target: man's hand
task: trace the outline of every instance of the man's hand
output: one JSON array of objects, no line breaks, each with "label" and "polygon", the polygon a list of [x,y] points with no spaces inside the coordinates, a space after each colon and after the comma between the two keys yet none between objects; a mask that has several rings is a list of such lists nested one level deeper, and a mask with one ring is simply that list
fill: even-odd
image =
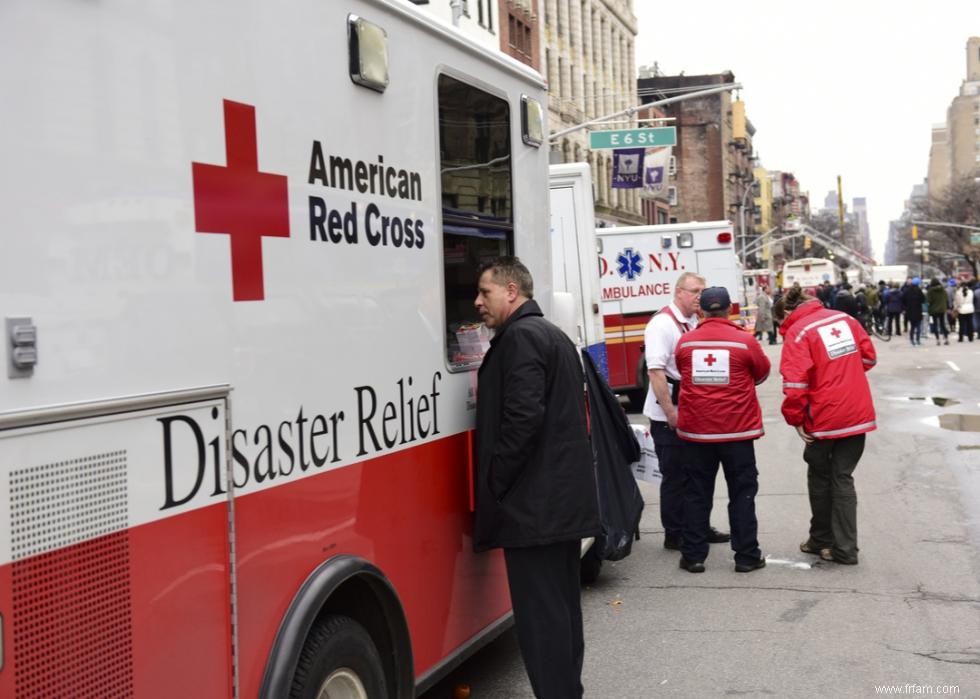
[{"label": "man's hand", "polygon": [[676,429],[677,422],[678,416],[676,408],[672,404],[668,404],[664,409],[665,414],[666,418],[668,424],[671,429]]},{"label": "man's hand", "polygon": [[798,434],[801,438],[807,445],[811,444],[815,441],[814,437],[805,431],[802,425],[800,425],[795,427]]}]

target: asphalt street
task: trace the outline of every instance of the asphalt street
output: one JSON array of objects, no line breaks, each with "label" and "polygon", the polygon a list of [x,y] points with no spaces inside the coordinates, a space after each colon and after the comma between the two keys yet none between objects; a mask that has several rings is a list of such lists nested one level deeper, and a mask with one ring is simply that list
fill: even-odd
[{"label": "asphalt street", "polygon": [[[587,697],[817,697],[869,697],[890,693],[980,696],[980,342],[936,346],[931,337],[915,348],[903,336],[886,343],[875,341],[880,363],[869,373],[880,427],[868,436],[866,450],[857,470],[860,565],[825,563],[797,549],[807,536],[809,513],[801,440],[780,416],[781,382],[778,371],[780,346],[764,346],[773,363],[773,374],[759,389],[767,434],[755,444],[761,483],[757,504],[761,544],[769,565],[749,574],[736,573],[728,544],[712,545],[705,574],[691,574],[678,568],[679,553],[664,550],[656,486],[641,483],[646,506],[641,523],[641,537],[626,560],[605,564],[596,585],[583,590],[586,654],[583,678]],[[430,699],[450,697],[457,685],[468,685],[472,699],[532,697],[512,629],[468,660],[423,697]],[[719,474],[711,523],[727,531],[725,484]],[[642,415],[630,415],[632,422],[644,424]]]}]

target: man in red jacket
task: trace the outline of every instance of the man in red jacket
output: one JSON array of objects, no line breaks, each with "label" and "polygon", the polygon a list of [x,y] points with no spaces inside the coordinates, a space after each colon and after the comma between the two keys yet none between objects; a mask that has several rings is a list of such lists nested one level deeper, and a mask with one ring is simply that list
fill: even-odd
[{"label": "man in red jacket", "polygon": [[808,466],[808,489],[812,515],[808,540],[800,544],[801,551],[843,564],[858,564],[856,508],[857,500],[852,474],[864,450],[865,434],[876,427],[873,401],[865,373],[876,364],[876,352],[870,339],[857,320],[846,314],[824,308],[817,300],[798,289],[792,289],[783,299],[787,315],[780,329],[784,339],[780,368],[783,379],[783,416],[788,424],[795,427],[805,443],[804,458]]},{"label": "man in red jacket", "polygon": [[688,481],[684,504],[684,526],[680,567],[692,573],[703,572],[709,548],[706,536],[718,467],[721,462],[728,488],[731,541],[737,572],[750,572],[766,566],[757,539],[758,526],[754,498],[759,489],[753,441],[763,435],[762,414],[754,387],[768,377],[771,366],[757,339],[728,320],[731,297],[724,287],[709,287],[702,292],[700,305],[706,317],[695,329],[683,335],[676,350],[676,360],[681,379],[676,434],[690,444],[686,448]]}]

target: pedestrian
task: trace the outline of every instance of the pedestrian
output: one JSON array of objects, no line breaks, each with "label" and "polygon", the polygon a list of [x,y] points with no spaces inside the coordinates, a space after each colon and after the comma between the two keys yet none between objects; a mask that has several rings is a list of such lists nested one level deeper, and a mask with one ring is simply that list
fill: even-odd
[{"label": "pedestrian", "polygon": [[973,324],[974,330],[980,338],[980,281],[975,279],[971,281],[971,287],[973,292],[974,308],[974,313]]},{"label": "pedestrian", "polygon": [[936,344],[940,346],[940,333],[946,344],[948,346],[948,332],[946,323],[947,311],[949,307],[947,294],[942,284],[936,277],[930,281],[926,294],[926,298],[930,320],[930,326],[936,338]]},{"label": "pedestrian", "polygon": [[950,333],[955,332],[957,320],[955,297],[958,285],[954,278],[948,278],[946,290],[947,298],[947,326]]},{"label": "pedestrian", "polygon": [[902,295],[897,282],[892,281],[885,293],[885,311],[887,314],[887,332],[889,335],[894,334],[901,336],[902,324],[901,318],[903,306],[902,305]]},{"label": "pedestrian", "polygon": [[[675,284],[673,300],[652,317],[645,327],[645,357],[650,382],[643,413],[650,421],[650,430],[662,476],[660,488],[660,511],[664,534],[664,549],[680,550],[683,534],[685,493],[687,482],[685,444],[676,434],[677,414],[676,410],[680,387],[680,375],[677,370],[675,351],[682,334],[695,328],[698,322],[698,299],[705,285],[704,277],[692,272],[683,272]],[[730,540],[728,534],[710,528],[705,537],[712,543],[722,543]]]},{"label": "pedestrian", "polygon": [[852,287],[850,283],[844,282],[835,297],[833,309],[846,313],[857,319],[860,315],[858,300],[852,292]]},{"label": "pedestrian", "polygon": [[762,333],[766,333],[770,345],[776,345],[776,336],[775,329],[773,324],[771,291],[767,285],[761,285],[756,301],[757,305],[755,328],[755,338],[761,340]]},{"label": "pedestrian", "polygon": [[900,290],[903,298],[903,326],[907,333],[910,328],[910,322],[905,307],[905,298],[907,289],[911,286],[914,277],[909,276],[902,285]]},{"label": "pedestrian", "polygon": [[785,309],[788,314],[783,325],[784,341],[780,366],[783,382],[782,413],[787,423],[795,428],[805,444],[803,456],[808,467],[807,476],[811,515],[809,536],[800,546],[801,551],[843,564],[858,564],[857,501],[853,473],[864,450],[866,433],[875,429],[875,410],[866,374],[876,363],[876,353],[870,338],[858,322],[850,316],[822,308],[816,299],[802,294],[786,296]]},{"label": "pedestrian", "polygon": [[728,319],[731,300],[725,287],[709,287],[702,292],[700,303],[705,318],[697,328],[683,335],[675,353],[681,380],[676,434],[687,443],[688,481],[685,498],[681,568],[693,573],[703,572],[709,548],[706,536],[719,462],[723,470],[728,490],[728,514],[736,572],[750,572],[765,566],[766,562],[759,546],[755,499],[758,489],[758,475],[753,442],[764,434],[762,415],[755,388],[769,376],[770,364],[759,343]]},{"label": "pedestrian", "polygon": [[[772,300],[773,308],[775,305],[782,297],[783,292],[781,287],[777,284],[776,288],[773,293]],[[773,329],[774,337],[773,339],[775,343],[776,336],[778,336],[779,324],[773,313]]]},{"label": "pedestrian", "polygon": [[831,301],[832,291],[830,283],[828,280],[824,280],[817,288],[816,292],[819,299],[825,307],[831,307]]},{"label": "pedestrian", "polygon": [[957,318],[959,336],[958,341],[963,342],[965,336],[972,343],[974,330],[973,323],[973,318],[975,307],[973,302],[974,294],[965,281],[959,287],[954,298],[955,303],[954,307]]},{"label": "pedestrian", "polygon": [[870,315],[876,325],[880,327],[883,324],[881,314],[881,305],[883,300],[881,296],[884,289],[884,281],[879,281],[878,285],[868,285],[865,290],[865,296]]},{"label": "pedestrian", "polygon": [[581,675],[584,653],[580,589],[580,539],[599,534],[597,486],[587,425],[583,372],[576,347],[562,331],[545,319],[533,295],[533,278],[517,257],[500,257],[481,266],[475,307],[494,334],[478,374],[476,429],[476,503],[473,546],[479,551],[503,547],[518,642],[535,697],[562,699],[582,696]]},{"label": "pedestrian", "polygon": [[923,309],[926,303],[925,296],[920,287],[921,281],[919,277],[913,277],[902,293],[902,300],[905,317],[908,327],[909,338],[912,345],[921,345],[921,333],[923,314]]}]

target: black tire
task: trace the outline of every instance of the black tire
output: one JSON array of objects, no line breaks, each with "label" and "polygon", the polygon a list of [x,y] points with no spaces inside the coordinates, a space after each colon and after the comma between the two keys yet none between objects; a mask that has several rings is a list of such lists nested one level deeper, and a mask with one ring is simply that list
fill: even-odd
[{"label": "black tire", "polygon": [[590,585],[595,583],[599,576],[602,564],[602,561],[595,552],[595,545],[589,547],[589,548],[581,559],[580,570],[580,582],[584,585]]},{"label": "black tire", "polygon": [[871,326],[873,335],[882,341],[887,342],[891,340],[891,335],[884,330],[879,324],[872,322]]},{"label": "black tire", "polygon": [[338,670],[345,669],[360,682],[369,699],[382,699],[387,696],[383,667],[376,646],[365,628],[350,617],[339,615],[332,615],[324,618],[312,628],[299,658],[290,693],[290,699],[317,699],[325,681]]}]

